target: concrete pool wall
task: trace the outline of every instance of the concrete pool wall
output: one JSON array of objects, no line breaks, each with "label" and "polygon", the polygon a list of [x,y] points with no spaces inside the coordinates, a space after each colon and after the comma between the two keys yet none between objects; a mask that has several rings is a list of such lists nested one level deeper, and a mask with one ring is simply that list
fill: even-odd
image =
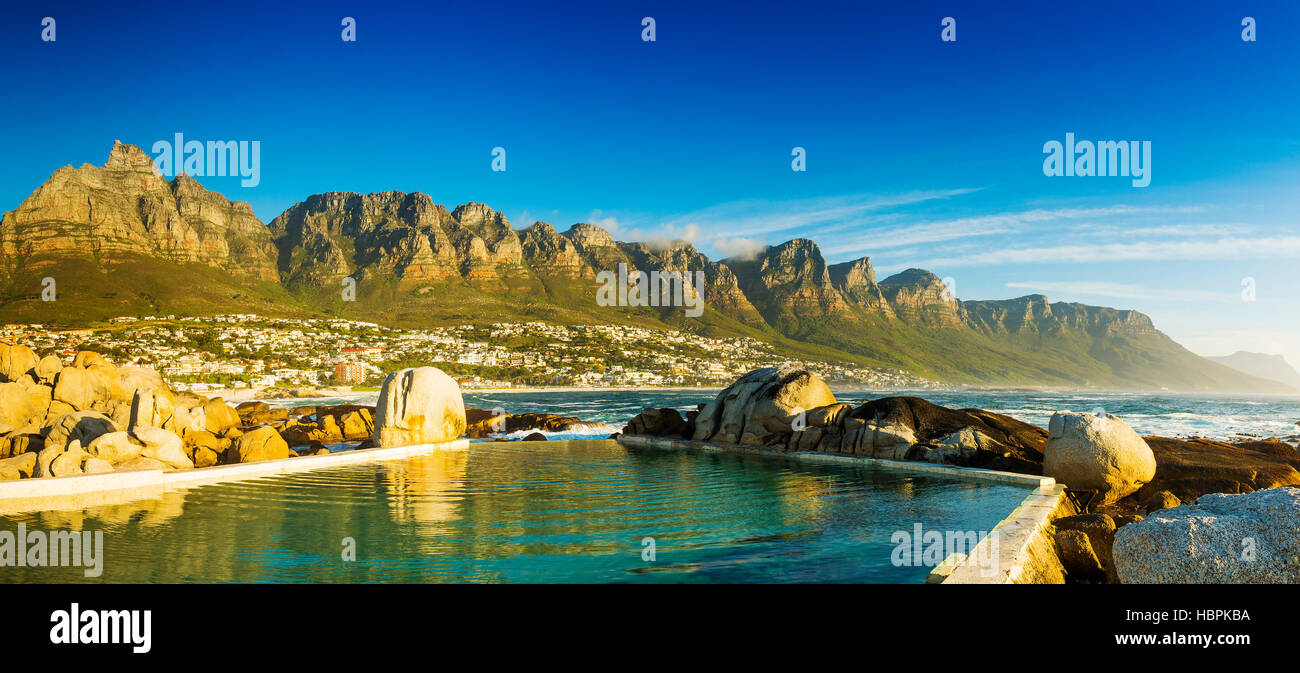
[{"label": "concrete pool wall", "polygon": [[790,458],[806,462],[845,463],[1003,485],[1022,485],[1033,490],[966,556],[955,554],[947,558],[930,573],[926,583],[959,584],[1017,584],[1064,583],[1064,574],[1050,529],[1052,520],[1076,513],[1072,504],[1065,496],[1065,487],[1050,477],[929,463],[891,460],[815,452],[790,452],[737,444],[705,442],[641,435],[620,435],[617,441],[627,447],[667,450],[736,453]]}]

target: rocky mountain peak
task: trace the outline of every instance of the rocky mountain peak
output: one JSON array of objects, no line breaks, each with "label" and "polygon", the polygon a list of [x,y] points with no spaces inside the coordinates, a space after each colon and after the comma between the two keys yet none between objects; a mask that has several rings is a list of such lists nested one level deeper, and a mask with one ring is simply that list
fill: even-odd
[{"label": "rocky mountain peak", "polygon": [[509,227],[509,224],[505,217],[485,204],[476,202],[470,202],[459,206],[451,213],[453,218],[462,226],[477,232],[492,228]]},{"label": "rocky mountain peak", "polygon": [[108,160],[102,168],[113,170],[146,171],[157,175],[161,175],[157,170],[151,157],[140,147],[132,144],[125,144],[115,139]]},{"label": "rocky mountain peak", "polygon": [[863,257],[858,259],[829,266],[828,271],[833,286],[838,290],[853,304],[892,316],[893,312],[875,279],[875,274],[869,257]]},{"label": "rocky mountain peak", "polygon": [[611,235],[604,229],[598,226],[586,223],[575,223],[563,235],[570,240],[581,250],[606,247],[614,247],[615,243]]},{"label": "rocky mountain peak", "polygon": [[0,255],[33,267],[71,257],[81,257],[110,265],[131,255],[162,258],[174,262],[196,262],[265,280],[278,280],[270,233],[245,202],[233,202],[203,187],[187,175],[170,182],[161,177],[149,156],[138,146],[115,142],[105,165],[60,168],[26,200],[0,221]]}]

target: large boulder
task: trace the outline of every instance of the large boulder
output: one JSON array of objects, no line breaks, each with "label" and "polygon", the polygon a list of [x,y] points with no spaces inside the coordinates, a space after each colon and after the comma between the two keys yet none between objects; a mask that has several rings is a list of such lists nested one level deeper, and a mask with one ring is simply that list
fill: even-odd
[{"label": "large boulder", "polygon": [[74,439],[64,446],[52,446],[48,445],[38,453],[36,463],[32,474],[32,478],[40,478],[58,476],[64,476],[82,473],[81,465],[87,456],[82,449],[80,441]]},{"label": "large boulder", "polygon": [[394,372],[387,377],[382,387],[376,409],[373,440],[378,447],[391,447],[447,441],[458,437],[466,430],[466,419],[463,398],[456,382],[439,369],[432,367],[407,368]]},{"label": "large boulder", "polygon": [[81,446],[89,446],[95,439],[104,434],[115,432],[117,429],[112,420],[103,414],[92,410],[87,410],[66,414],[51,422],[42,428],[45,449],[65,450],[74,440]]},{"label": "large boulder", "polygon": [[53,386],[57,377],[63,366],[61,361],[56,355],[48,355],[41,359],[33,370],[37,381],[43,385]]},{"label": "large boulder", "polygon": [[1300,487],[1283,487],[1246,494],[1206,494],[1192,504],[1154,512],[1141,521],[1121,527],[1114,535],[1113,556],[1119,578],[1123,583],[1164,583],[1291,584],[1300,583]]},{"label": "large boulder", "polygon": [[1134,492],[1153,479],[1156,471],[1155,457],[1150,447],[1132,428],[1116,416],[1062,411],[1054,414],[1050,420],[1043,464],[1043,473],[1072,488],[1097,491],[1097,505],[1113,502]]},{"label": "large boulder", "polygon": [[123,463],[140,456],[143,447],[141,443],[132,440],[130,433],[126,431],[118,431],[103,434],[91,441],[85,449],[89,456],[105,461],[112,465]]},{"label": "large boulder", "polygon": [[27,452],[10,458],[0,459],[0,481],[13,480],[32,477],[38,458],[38,453]]},{"label": "large boulder", "polygon": [[17,382],[0,383],[0,426],[15,428],[34,422],[40,423],[45,417],[50,406],[52,391],[49,386],[38,385],[30,379],[23,379]]},{"label": "large boulder", "polygon": [[790,365],[753,369],[721,392],[698,413],[692,438],[696,440],[773,446],[787,443],[797,424],[797,419],[809,410],[836,403],[835,399],[829,388],[819,377],[803,368]]},{"label": "large boulder", "polygon": [[690,439],[693,434],[694,426],[681,416],[679,411],[673,408],[645,408],[636,416],[630,420],[624,430],[625,433]]},{"label": "large boulder", "polygon": [[864,403],[855,409],[839,404],[813,409],[806,414],[807,427],[792,436],[787,448],[794,450],[811,450],[897,460],[913,460],[1041,474],[1042,453],[1047,433],[1042,429],[1006,416],[978,409],[949,409],[916,397],[886,397]]},{"label": "large boulder", "polygon": [[176,429],[172,422],[176,407],[173,394],[168,391],[142,390],[136,390],[133,395],[128,429],[133,430],[138,427],[154,427],[170,429]]},{"label": "large boulder", "polygon": [[120,381],[124,394],[129,397],[138,391],[152,391],[156,390],[167,391],[168,387],[160,374],[152,368],[132,365],[128,365],[118,368]]},{"label": "large boulder", "polygon": [[216,398],[203,405],[204,419],[204,429],[215,434],[220,435],[233,428],[238,428],[241,424],[240,418],[235,409],[228,405],[220,398]]},{"label": "large boulder", "polygon": [[276,430],[270,427],[262,427],[251,431],[235,439],[227,450],[225,456],[225,463],[230,464],[290,458],[289,446]]},{"label": "large boulder", "polygon": [[194,464],[184,451],[182,439],[172,432],[160,428],[143,427],[135,429],[131,434],[134,438],[143,445],[140,455],[147,458],[151,458],[159,461],[174,469],[184,469],[193,468]]},{"label": "large boulder", "polygon": [[259,401],[248,401],[238,404],[235,409],[241,420],[241,424],[246,426],[266,424],[286,420],[289,416],[289,410],[285,408],[274,408],[265,402]]},{"label": "large boulder", "polygon": [[372,437],[374,433],[373,415],[365,408],[344,413],[338,417],[338,424],[345,440],[362,440]]},{"label": "large boulder", "polygon": [[76,367],[66,367],[61,370],[56,379],[53,394],[54,399],[64,403],[77,410],[89,409],[98,402],[107,402],[115,400],[129,401],[131,398],[125,391],[117,368],[106,362],[96,363],[84,368]]},{"label": "large boulder", "polygon": [[0,382],[19,382],[23,379],[35,380],[30,372],[37,367],[39,359],[30,347],[23,345],[11,345],[0,342]]}]

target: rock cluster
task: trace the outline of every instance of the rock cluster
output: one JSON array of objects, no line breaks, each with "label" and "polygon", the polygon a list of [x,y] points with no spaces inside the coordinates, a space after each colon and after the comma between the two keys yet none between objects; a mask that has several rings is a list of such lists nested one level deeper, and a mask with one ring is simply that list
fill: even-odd
[{"label": "rock cluster", "polygon": [[467,408],[465,412],[466,418],[466,436],[472,438],[484,438],[499,434],[531,430],[551,432],[569,432],[592,429],[605,426],[574,417],[548,413],[534,413],[512,414],[472,408]]},{"label": "rock cluster", "polygon": [[813,451],[1006,469],[1039,474],[1046,433],[1041,429],[1008,417],[976,409],[951,410],[914,397],[887,397],[858,405],[837,402],[825,383],[808,371],[796,367],[784,366],[754,370],[743,376],[707,404],[683,417],[675,409],[646,409],[631,420],[623,430],[624,434],[644,434],[767,447],[788,451]]},{"label": "rock cluster", "polygon": [[[258,402],[241,404],[237,410],[220,399],[172,391],[153,370],[131,366],[117,367],[98,353],[80,351],[67,366],[56,355],[39,358],[29,347],[0,344],[0,480],[144,469],[180,469],[293,457],[290,441],[311,445],[309,453],[325,451],[316,440],[364,440],[373,434],[373,412],[370,408],[342,405],[290,420],[287,411]],[[337,430],[316,435],[311,431],[324,427]]]}]

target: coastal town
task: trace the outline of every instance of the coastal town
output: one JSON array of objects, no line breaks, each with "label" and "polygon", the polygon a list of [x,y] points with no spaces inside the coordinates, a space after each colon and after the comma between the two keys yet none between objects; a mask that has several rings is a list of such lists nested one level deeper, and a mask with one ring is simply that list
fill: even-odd
[{"label": "coastal town", "polygon": [[877,388],[926,388],[938,385],[897,369],[873,368],[847,363],[800,361],[784,358],[770,345],[751,338],[713,338],[682,332],[613,325],[561,325],[539,322],[448,326],[408,331],[355,320],[328,318],[296,320],[240,313],[206,316],[118,316],[101,325],[77,329],[55,329],[39,324],[0,325],[0,341],[24,344],[41,352],[61,353],[70,360],[80,350],[98,351],[116,362],[154,368],[173,389],[207,393],[223,389],[297,389],[327,386],[378,387],[389,372],[411,366],[435,364],[457,379],[463,389],[533,386],[592,388],[623,387],[719,386],[754,368],[785,362],[803,366],[832,383]]}]

